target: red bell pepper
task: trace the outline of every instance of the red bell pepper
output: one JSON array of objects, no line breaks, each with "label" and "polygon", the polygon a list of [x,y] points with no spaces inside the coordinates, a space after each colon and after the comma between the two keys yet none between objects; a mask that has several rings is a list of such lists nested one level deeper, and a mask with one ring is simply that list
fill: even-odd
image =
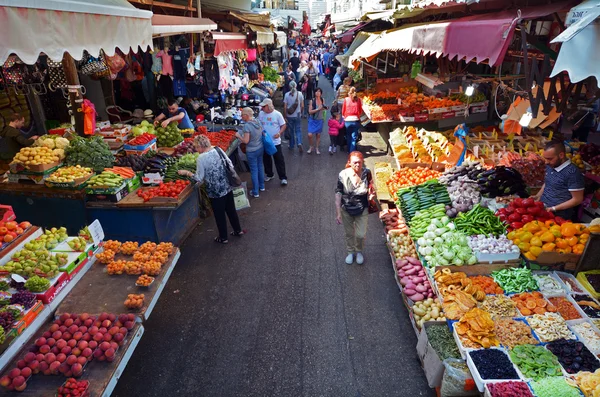
[{"label": "red bell pepper", "polygon": [[539,213],[541,209],[538,207],[534,205],[527,208],[527,213],[534,216],[539,214]]},{"label": "red bell pepper", "polygon": [[519,207],[521,208],[517,208],[516,207],[515,212],[521,215],[526,215],[527,213],[527,209],[523,207]]},{"label": "red bell pepper", "polygon": [[534,217],[531,215],[523,215],[521,219],[521,221],[524,223],[526,223],[530,222],[534,220]]},{"label": "red bell pepper", "polygon": [[514,229],[518,229],[522,228],[524,224],[521,222],[513,222],[509,225]]},{"label": "red bell pepper", "polygon": [[508,216],[508,221],[512,223],[512,222],[516,222],[521,221],[521,215],[517,213],[513,213]]}]

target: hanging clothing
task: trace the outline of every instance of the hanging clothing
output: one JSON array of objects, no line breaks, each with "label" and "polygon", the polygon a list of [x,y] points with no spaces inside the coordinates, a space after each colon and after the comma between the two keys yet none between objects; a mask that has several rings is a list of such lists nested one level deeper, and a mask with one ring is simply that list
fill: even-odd
[{"label": "hanging clothing", "polygon": [[92,102],[87,99],[83,99],[82,110],[84,114],[84,135],[92,135],[95,133],[96,125],[96,118],[97,114],[95,106]]},{"label": "hanging clothing", "polygon": [[152,62],[151,71],[155,74],[162,74],[162,58],[158,56],[159,52],[155,52],[153,53],[152,54]]},{"label": "hanging clothing", "polygon": [[185,79],[174,79],[173,82],[173,92],[174,96],[187,96],[186,86],[185,83]]},{"label": "hanging clothing", "polygon": [[167,76],[161,76],[159,80],[158,79],[158,84],[160,95],[164,96],[166,98],[172,98],[173,96],[173,82],[171,78]]},{"label": "hanging clothing", "polygon": [[205,83],[208,90],[213,91],[217,91],[219,83],[219,70],[218,65],[216,60],[205,60],[204,63]]},{"label": "hanging clothing", "polygon": [[185,79],[186,75],[186,66],[188,57],[187,55],[189,51],[185,49],[181,49],[177,51],[170,51],[169,54],[173,56],[173,75],[175,79]]},{"label": "hanging clothing", "polygon": [[161,50],[156,56],[162,59],[162,68],[161,73],[162,75],[166,75],[173,76],[173,57],[163,50]]}]

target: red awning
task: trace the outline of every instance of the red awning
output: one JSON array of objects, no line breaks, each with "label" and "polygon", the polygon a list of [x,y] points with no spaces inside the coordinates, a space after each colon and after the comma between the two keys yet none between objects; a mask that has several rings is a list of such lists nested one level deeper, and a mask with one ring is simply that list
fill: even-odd
[{"label": "red awning", "polygon": [[341,39],[343,43],[349,43],[353,41],[354,35],[360,31],[360,29],[367,25],[367,22],[362,22],[357,25],[337,36],[337,39]]},{"label": "red awning", "polygon": [[225,40],[217,39],[219,40],[215,40],[215,47],[214,56],[217,56],[223,52],[232,51],[243,50],[248,49],[247,44],[247,40],[243,39]]}]

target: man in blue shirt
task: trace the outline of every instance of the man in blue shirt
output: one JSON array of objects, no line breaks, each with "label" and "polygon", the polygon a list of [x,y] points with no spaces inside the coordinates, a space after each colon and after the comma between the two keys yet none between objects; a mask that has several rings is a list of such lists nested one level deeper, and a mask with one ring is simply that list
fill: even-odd
[{"label": "man in blue shirt", "polygon": [[577,215],[576,210],[578,206],[582,203],[584,196],[584,178],[579,169],[566,158],[566,152],[564,144],[559,141],[551,141],[545,147],[543,155],[546,162],[546,172],[544,184],[541,189],[535,197],[536,200],[541,200],[545,205],[548,211],[567,220],[576,220]]},{"label": "man in blue shirt", "polygon": [[177,121],[179,129],[194,129],[193,123],[191,121],[185,109],[179,106],[178,100],[173,100],[169,103],[167,112],[163,112],[155,118],[154,123],[156,125],[163,120],[161,126],[165,128],[172,122]]}]

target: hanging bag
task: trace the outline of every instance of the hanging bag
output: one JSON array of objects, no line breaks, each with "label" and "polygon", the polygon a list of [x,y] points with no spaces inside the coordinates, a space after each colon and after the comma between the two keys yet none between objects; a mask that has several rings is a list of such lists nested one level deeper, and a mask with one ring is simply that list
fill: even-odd
[{"label": "hanging bag", "polygon": [[267,155],[274,155],[277,151],[277,149],[273,141],[271,136],[267,133],[263,131],[263,142],[264,150]]},{"label": "hanging bag", "polygon": [[221,159],[226,172],[226,176],[229,183],[231,187],[239,187],[242,183],[241,179],[235,170],[232,163],[221,148],[215,146],[215,150],[216,150]]},{"label": "hanging bag", "polygon": [[91,56],[88,52],[84,50],[83,56],[81,60],[78,64],[79,68],[79,71],[83,74],[91,76],[96,76],[100,75],[100,77],[110,74],[109,68],[104,59],[101,52],[98,58]]},{"label": "hanging bag", "polygon": [[49,80],[48,88],[53,92],[59,89],[67,88],[66,76],[63,69],[62,62],[58,62],[51,60],[49,57],[47,61],[48,66],[48,70]]}]

